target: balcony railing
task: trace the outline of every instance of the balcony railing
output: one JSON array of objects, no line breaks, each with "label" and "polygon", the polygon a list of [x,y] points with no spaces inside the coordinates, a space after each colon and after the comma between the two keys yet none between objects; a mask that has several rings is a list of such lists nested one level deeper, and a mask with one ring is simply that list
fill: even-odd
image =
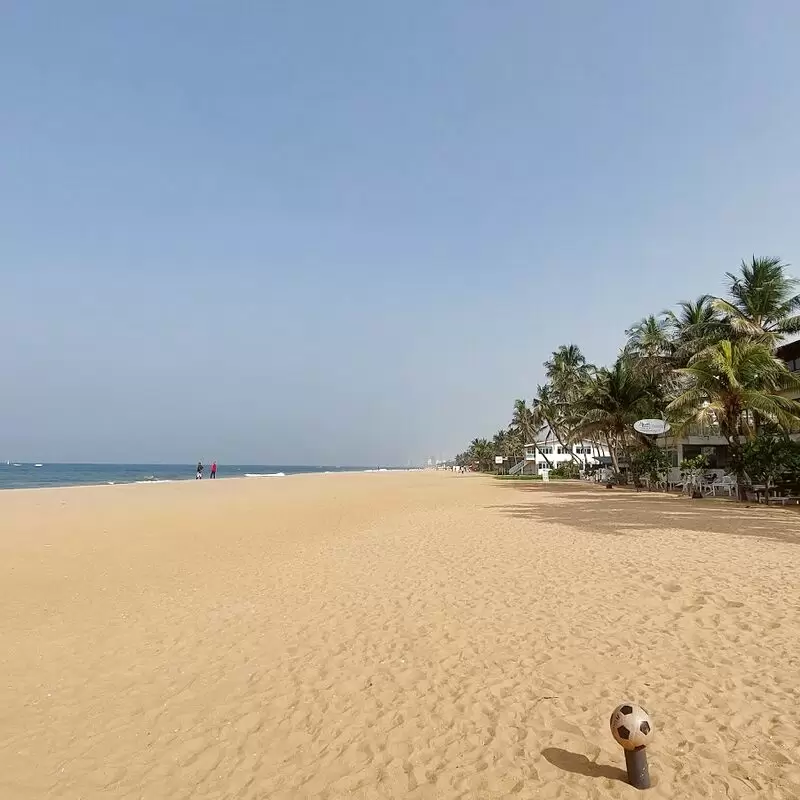
[{"label": "balcony railing", "polygon": [[682,437],[717,437],[721,436],[719,428],[715,425],[703,425],[698,424],[690,426],[682,432]]}]

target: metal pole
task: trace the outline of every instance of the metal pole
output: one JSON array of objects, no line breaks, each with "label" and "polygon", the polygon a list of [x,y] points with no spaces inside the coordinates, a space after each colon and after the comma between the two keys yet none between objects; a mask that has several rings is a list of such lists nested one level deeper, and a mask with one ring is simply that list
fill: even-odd
[{"label": "metal pole", "polygon": [[650,788],[651,785],[645,747],[641,747],[635,750],[625,750],[625,755],[626,765],[629,783],[635,788],[642,790]]}]

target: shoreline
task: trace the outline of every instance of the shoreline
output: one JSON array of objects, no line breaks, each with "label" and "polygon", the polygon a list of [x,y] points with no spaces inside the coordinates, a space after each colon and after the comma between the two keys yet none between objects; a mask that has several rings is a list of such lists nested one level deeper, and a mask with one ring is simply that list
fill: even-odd
[{"label": "shoreline", "polygon": [[[124,486],[136,486],[209,482],[213,480],[209,476],[199,480],[193,477],[184,478],[170,478],[151,480],[128,480],[82,483],[53,484],[42,486],[22,486],[0,487],[0,497],[8,493],[25,492],[48,490],[80,489],[104,487],[109,488]],[[353,469],[266,473],[262,474],[252,473],[213,478],[214,483],[244,480],[254,481],[259,480],[292,478],[314,476],[376,474],[426,472],[423,468],[377,468],[375,469]]]}]

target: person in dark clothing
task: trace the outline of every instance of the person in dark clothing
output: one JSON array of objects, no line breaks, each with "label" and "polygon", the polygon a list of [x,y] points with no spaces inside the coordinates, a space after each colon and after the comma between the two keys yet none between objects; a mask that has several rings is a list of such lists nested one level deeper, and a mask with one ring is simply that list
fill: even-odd
[{"label": "person in dark clothing", "polygon": [[203,470],[204,468],[202,462],[198,462],[196,475],[196,479],[198,480],[202,479],[203,475]]}]

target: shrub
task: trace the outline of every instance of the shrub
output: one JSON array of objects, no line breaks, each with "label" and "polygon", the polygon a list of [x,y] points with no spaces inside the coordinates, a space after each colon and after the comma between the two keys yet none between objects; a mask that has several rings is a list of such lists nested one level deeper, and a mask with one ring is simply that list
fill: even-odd
[{"label": "shrub", "polygon": [[571,479],[578,478],[580,473],[579,465],[572,461],[567,462],[563,462],[553,469],[550,473],[551,478]]},{"label": "shrub", "polygon": [[671,456],[665,449],[658,447],[648,447],[638,451],[632,456],[630,468],[631,474],[636,485],[640,476],[646,476],[652,484],[658,483],[662,475],[668,472],[671,466]]},{"label": "shrub", "polygon": [[744,469],[753,483],[760,483],[772,488],[778,481],[795,482],[800,481],[800,444],[791,440],[786,436],[764,432],[745,444],[742,455]]}]

